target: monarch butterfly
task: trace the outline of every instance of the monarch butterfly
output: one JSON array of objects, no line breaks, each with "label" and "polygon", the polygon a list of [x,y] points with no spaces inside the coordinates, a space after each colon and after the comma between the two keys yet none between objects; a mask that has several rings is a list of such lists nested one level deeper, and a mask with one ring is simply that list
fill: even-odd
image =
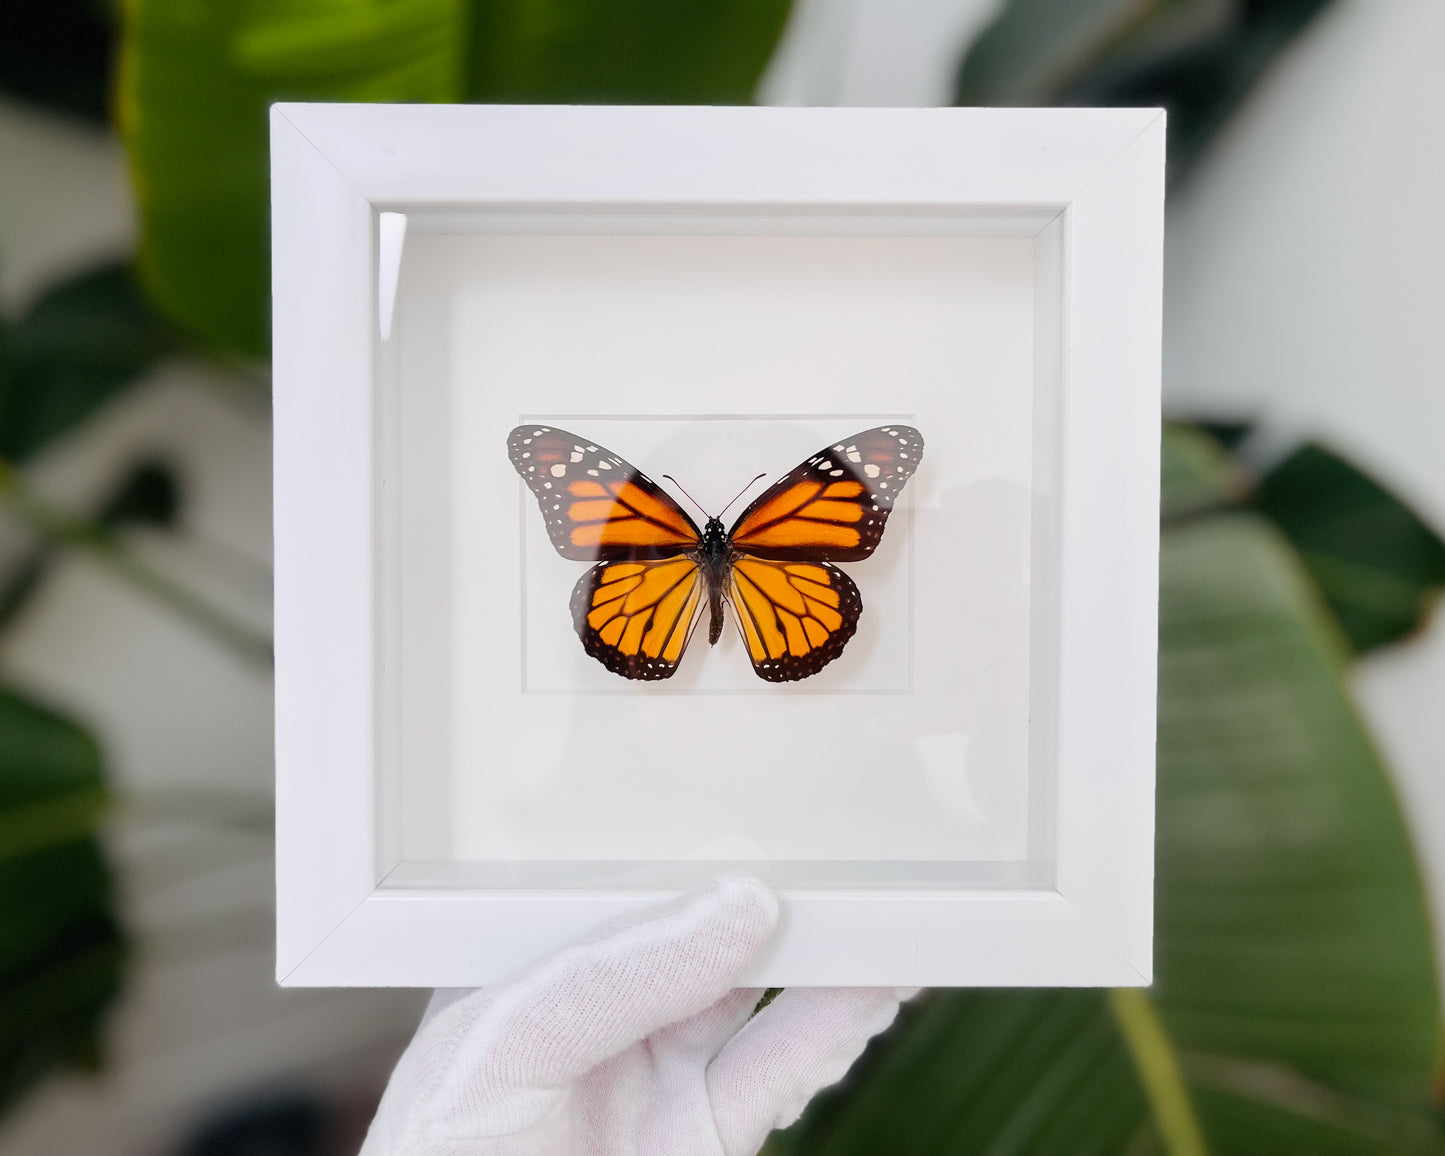
[{"label": "monarch butterfly", "polygon": [[863,560],[876,549],[896,498],[922,461],[923,441],[917,429],[896,423],[869,429],[828,446],[807,458],[753,501],[726,532],[720,517],[708,517],[701,533],[688,513],[656,483],[616,454],[586,439],[549,425],[517,426],[507,438],[510,461],[537,499],[553,546],[566,559],[597,562],[575,585],[569,606],[586,653],[616,674],[635,680],[664,680],[675,672],[705,601],[710,614],[708,641],[715,645],[722,632],[724,601],[729,604],[756,674],[767,682],[785,682],[809,677],[837,658],[854,634],[863,603],[855,583],[833,563]]}]

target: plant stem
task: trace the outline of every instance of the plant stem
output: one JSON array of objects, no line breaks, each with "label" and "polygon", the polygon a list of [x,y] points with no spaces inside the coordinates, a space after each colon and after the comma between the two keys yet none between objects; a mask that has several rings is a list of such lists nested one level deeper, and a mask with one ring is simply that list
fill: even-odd
[{"label": "plant stem", "polygon": [[185,586],[139,559],[117,536],[95,522],[59,510],[29,490],[12,464],[0,459],[0,500],[22,523],[49,541],[84,553],[136,589],[216,639],[247,660],[268,667],[272,661],[271,638],[238,621]]},{"label": "plant stem", "polygon": [[1116,988],[1109,991],[1109,1005],[1122,1034],[1143,1087],[1165,1151],[1170,1156],[1207,1156],[1207,1147],[1187,1088],[1184,1082],[1178,1058],[1153,1005],[1145,991],[1138,988]]}]

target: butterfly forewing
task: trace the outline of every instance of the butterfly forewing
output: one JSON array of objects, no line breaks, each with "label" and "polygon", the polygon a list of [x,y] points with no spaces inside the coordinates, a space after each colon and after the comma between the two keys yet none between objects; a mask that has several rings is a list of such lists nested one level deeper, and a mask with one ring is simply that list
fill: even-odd
[{"label": "butterfly forewing", "polygon": [[819,450],[763,493],[740,515],[730,534],[733,549],[776,561],[819,562],[858,561],[871,555],[880,541],[888,516],[900,492],[919,466],[924,446],[920,433],[909,425],[887,425],[870,429]]},{"label": "butterfly forewing", "polygon": [[674,557],[697,546],[700,532],[688,514],[653,481],[615,453],[568,432],[541,424],[516,427],[508,437],[509,460],[537,499],[552,543],[560,555],[571,560],[639,560]]}]

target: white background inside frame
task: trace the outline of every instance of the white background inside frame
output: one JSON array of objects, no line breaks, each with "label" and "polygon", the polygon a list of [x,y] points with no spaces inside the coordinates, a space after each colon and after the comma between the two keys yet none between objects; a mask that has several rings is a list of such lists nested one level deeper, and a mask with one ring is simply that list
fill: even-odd
[{"label": "white background inside frame", "polygon": [[[424,861],[1020,861],[1029,848],[1030,554],[1034,421],[1034,242],[1028,238],[943,236],[419,235],[408,237],[383,377],[394,387],[382,404],[387,523],[383,528],[387,747],[400,772],[401,856]],[[924,433],[926,456],[872,559],[846,566],[865,602],[859,631],[840,659],[810,680],[778,687],[754,676],[730,621],[717,648],[696,634],[675,678],[658,684],[627,683],[582,654],[566,605],[584,566],[552,552],[536,505],[507,462],[505,435],[521,420],[546,420],[616,452],[656,479],[673,473],[707,509],[716,510],[757,471],[769,473],[725,521],[774,478],[832,440],[889,420],[909,420]]]}]

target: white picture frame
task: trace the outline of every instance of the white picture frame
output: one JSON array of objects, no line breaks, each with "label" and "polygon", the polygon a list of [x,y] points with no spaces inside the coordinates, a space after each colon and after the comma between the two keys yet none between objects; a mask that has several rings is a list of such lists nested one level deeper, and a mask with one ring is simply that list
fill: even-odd
[{"label": "white picture frame", "polygon": [[1028,720],[1030,775],[1028,872],[970,877],[897,861],[839,864],[836,872],[758,870],[777,888],[784,913],[778,935],[744,980],[760,986],[1134,986],[1151,982],[1164,127],[1162,110],[895,110],[277,104],[272,110],[275,479],[277,982],[295,986],[476,986],[498,979],[607,918],[675,893],[689,878],[667,870],[526,877],[493,862],[491,872],[409,868],[402,851],[396,615],[388,605],[398,553],[396,479],[389,475],[394,407],[410,403],[385,383],[403,237],[410,231],[507,234],[853,236],[1021,239],[1031,255],[1032,491]]}]

